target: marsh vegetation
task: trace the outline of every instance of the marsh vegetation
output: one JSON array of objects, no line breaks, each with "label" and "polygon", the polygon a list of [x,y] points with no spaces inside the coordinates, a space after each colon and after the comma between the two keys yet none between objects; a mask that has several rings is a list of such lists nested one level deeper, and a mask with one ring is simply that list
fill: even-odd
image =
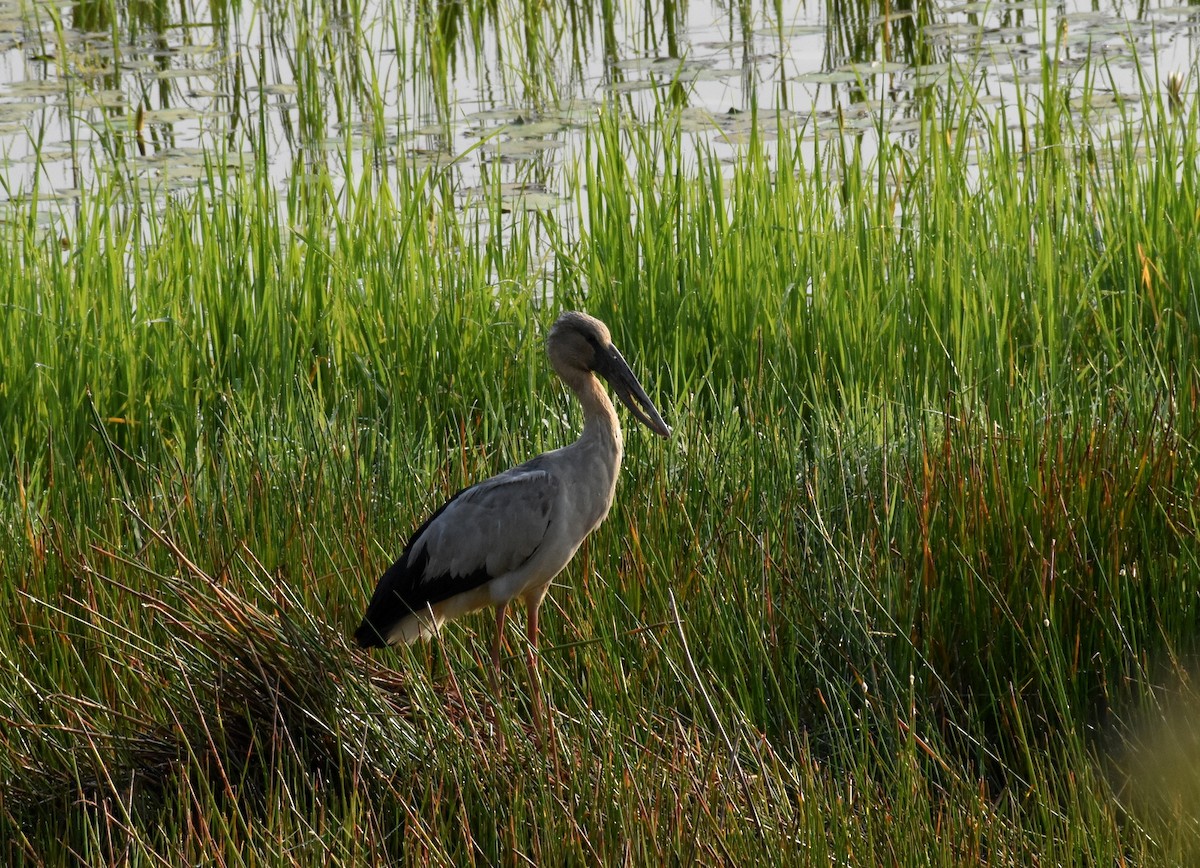
[{"label": "marsh vegetation", "polygon": [[[0,262],[0,600],[10,619],[0,634],[0,839],[6,864],[695,864],[1184,864],[1200,855],[1200,701],[1193,682],[1200,611],[1200,209],[1193,7],[1089,12],[1028,3],[934,7],[538,3],[285,3],[0,6],[8,84],[0,89],[4,154]],[[631,428],[616,504],[544,605],[542,673],[560,744],[558,765],[536,747],[522,667],[510,664],[499,705],[505,752],[489,729],[488,616],[457,624],[433,644],[367,656],[348,641],[376,578],[419,522],[457,488],[574,437],[577,412],[545,363],[543,333],[561,307],[583,307],[606,322],[676,433],[665,444]]]}]

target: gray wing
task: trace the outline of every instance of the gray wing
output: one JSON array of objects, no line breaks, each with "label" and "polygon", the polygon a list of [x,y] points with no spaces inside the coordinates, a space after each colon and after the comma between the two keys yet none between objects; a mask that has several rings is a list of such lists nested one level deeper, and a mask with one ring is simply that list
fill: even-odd
[{"label": "gray wing", "polygon": [[553,506],[559,490],[559,480],[547,471],[522,465],[465,490],[449,502],[414,539],[407,554],[407,564],[411,569],[424,560],[420,584],[429,584],[443,577],[460,577],[483,571],[490,580],[517,569],[534,554],[545,538]]},{"label": "gray wing", "polygon": [[542,468],[538,458],[461,491],[436,512],[411,536],[402,555],[382,574],[355,638],[364,646],[380,645],[398,620],[518,569],[536,553],[547,535],[560,485],[558,478]]}]

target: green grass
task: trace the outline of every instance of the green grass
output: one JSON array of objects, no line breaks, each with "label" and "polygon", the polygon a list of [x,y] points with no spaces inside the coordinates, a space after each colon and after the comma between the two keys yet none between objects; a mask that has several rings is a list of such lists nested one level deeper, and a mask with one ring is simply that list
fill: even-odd
[{"label": "green grass", "polygon": [[[212,184],[165,204],[129,199],[119,177],[97,181],[68,225],[66,249],[27,212],[2,225],[0,303],[0,602],[13,618],[0,637],[0,835],[7,864],[475,863],[1178,864],[1200,854],[1194,667],[1200,612],[1200,375],[1197,113],[1174,116],[1147,94],[1145,124],[1114,142],[1091,135],[1086,119],[1053,110],[1064,94],[1021,104],[1023,131],[991,122],[968,87],[931,106],[915,140],[868,158],[851,143],[811,162],[811,143],[786,134],[771,153],[755,142],[730,172],[709,150],[690,151],[666,105],[649,127],[607,111],[586,131],[587,155],[566,177],[575,204],[559,212],[464,214],[445,176],[383,166],[345,187],[319,168],[276,191],[262,150],[242,174],[214,167]],[[543,672],[556,723],[560,764],[536,748],[517,629],[511,627],[499,719],[509,749],[497,753],[487,723],[488,615],[451,626],[437,643],[367,656],[347,644],[378,574],[425,515],[458,487],[572,438],[579,417],[543,359],[544,328],[568,305],[603,318],[677,433],[665,443],[633,429],[614,511],[555,586],[544,614]],[[981,130],[977,163],[956,129]]]}]

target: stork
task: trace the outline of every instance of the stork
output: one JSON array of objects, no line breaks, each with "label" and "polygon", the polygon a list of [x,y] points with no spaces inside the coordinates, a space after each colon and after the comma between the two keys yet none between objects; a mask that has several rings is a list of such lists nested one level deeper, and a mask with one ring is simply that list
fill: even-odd
[{"label": "stork", "polygon": [[498,691],[503,630],[509,604],[520,597],[527,607],[527,662],[535,719],[543,719],[537,670],[538,613],[552,580],[565,568],[586,537],[600,525],[611,508],[623,452],[623,438],[615,408],[596,375],[604,378],[637,420],[664,439],[672,433],[599,320],[581,312],[563,312],[547,334],[546,349],[553,368],[578,399],[584,411],[583,433],[573,444],[546,453],[458,492],[417,529],[396,561],[381,576],[354,639],[364,647],[406,644],[433,635],[444,622],[489,606],[495,607],[495,633],[491,649],[492,687]]}]

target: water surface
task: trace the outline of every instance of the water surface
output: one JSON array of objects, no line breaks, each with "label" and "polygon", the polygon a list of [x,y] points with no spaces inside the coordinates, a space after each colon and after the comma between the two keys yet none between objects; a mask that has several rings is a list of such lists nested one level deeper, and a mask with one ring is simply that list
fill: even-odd
[{"label": "water surface", "polygon": [[163,198],[242,172],[265,155],[277,186],[314,167],[340,178],[434,166],[445,172],[466,205],[496,195],[515,208],[555,208],[573,194],[570,168],[582,158],[582,131],[606,105],[624,111],[630,123],[660,123],[668,106],[691,141],[731,160],[753,135],[768,143],[785,126],[813,143],[852,139],[870,151],[877,136],[914,136],[925,108],[966,86],[978,93],[974,122],[1022,125],[1021,105],[1035,105],[1050,77],[1069,86],[1070,109],[1101,134],[1136,121],[1143,92],[1174,90],[1191,99],[1200,8],[1172,3],[1048,4],[1026,0],[940,4],[756,2],[498,2],[350,2],[316,5],[300,0],[256,4],[162,3],[58,3],[0,0],[0,201],[37,198],[44,213],[59,213],[102,173],[117,172],[139,196]]}]

